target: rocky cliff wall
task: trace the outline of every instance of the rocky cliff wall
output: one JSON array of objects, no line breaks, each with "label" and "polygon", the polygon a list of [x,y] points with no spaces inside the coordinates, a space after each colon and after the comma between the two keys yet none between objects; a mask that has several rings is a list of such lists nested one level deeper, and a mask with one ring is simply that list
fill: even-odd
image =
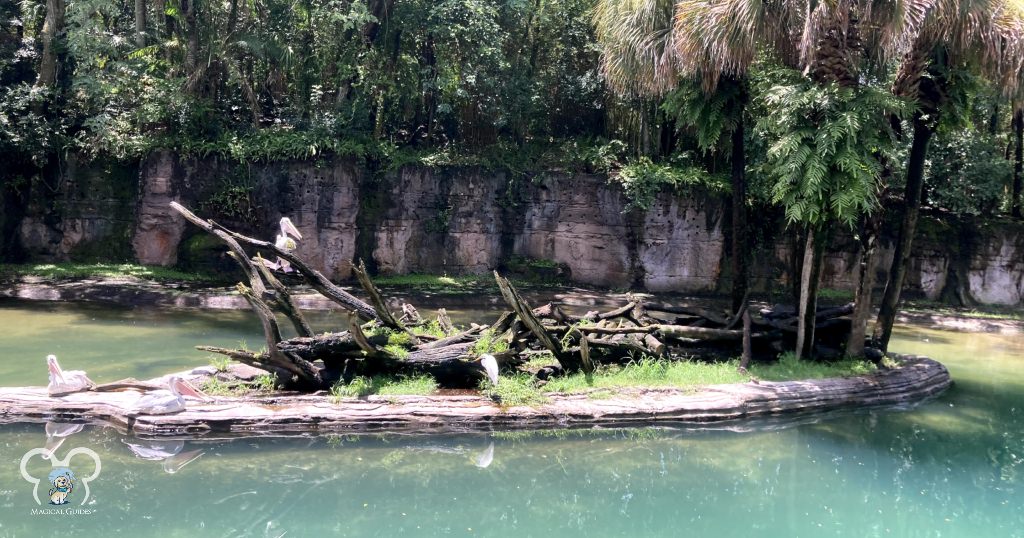
[{"label": "rocky cliff wall", "polygon": [[[288,215],[303,233],[298,252],[336,280],[350,277],[353,260],[362,259],[379,273],[483,273],[518,257],[555,261],[567,268],[574,281],[603,286],[645,288],[652,291],[708,292],[728,289],[727,258],[728,211],[724,200],[697,191],[683,194],[662,193],[647,211],[629,211],[622,190],[601,176],[550,173],[533,180],[517,180],[512,190],[508,175],[471,168],[406,167],[389,173],[373,173],[349,160],[235,165],[222,160],[181,158],[171,152],[155,152],[135,171],[97,166],[68,166],[53,194],[30,203],[18,234],[23,252],[38,260],[74,259],[98,253],[125,254],[142,263],[232,269],[220,246],[188,226],[167,207],[175,199],[202,213],[254,235],[273,238],[279,217]],[[999,304],[1024,303],[1024,225],[1003,221],[947,221],[923,217],[905,290],[931,299],[952,298]],[[752,265],[755,284],[762,288],[786,283],[795,239],[776,218],[761,216],[751,219],[759,240]],[[851,290],[855,285],[856,242],[849,233],[837,233],[826,257],[823,286]],[[876,270],[882,278],[892,258],[893,226],[887,226]]]}]

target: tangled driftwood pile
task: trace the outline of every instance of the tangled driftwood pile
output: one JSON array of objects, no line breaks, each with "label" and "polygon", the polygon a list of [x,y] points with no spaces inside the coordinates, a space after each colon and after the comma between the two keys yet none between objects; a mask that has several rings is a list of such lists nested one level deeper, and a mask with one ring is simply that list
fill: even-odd
[{"label": "tangled driftwood pile", "polygon": [[[523,365],[532,356],[551,356],[551,365],[533,370],[540,383],[554,375],[579,371],[591,372],[601,363],[623,362],[645,356],[671,358],[742,357],[742,368],[754,357],[773,357],[785,348],[792,348],[797,320],[796,312],[781,307],[753,313],[745,306],[736,314],[721,313],[708,309],[634,301],[610,311],[571,315],[552,303],[532,309],[508,280],[495,272],[497,286],[510,309],[489,325],[472,324],[468,329],[457,330],[442,310],[429,324],[411,304],[403,305],[399,316],[391,311],[362,265],[353,269],[369,301],[365,302],[339,287],[299,258],[286,246],[244,236],[209,220],[202,219],[173,201],[172,207],[192,223],[222,240],[250,283],[236,286],[259,317],[266,337],[266,350],[259,352],[203,346],[198,347],[271,372],[287,387],[307,391],[329,388],[338,381],[380,374],[430,374],[444,387],[475,387],[485,375],[479,359],[484,351],[494,356],[505,370]],[[306,283],[350,313],[351,321],[346,331],[314,334],[289,292],[268,266],[282,265],[264,262],[263,253],[285,260]],[[818,339],[827,353],[829,342],[843,342],[851,324],[844,317],[853,311],[853,304],[818,312]],[[288,317],[299,337],[283,340],[274,309]],[[251,257],[242,245],[258,251]],[[436,330],[423,331],[428,324]]]}]

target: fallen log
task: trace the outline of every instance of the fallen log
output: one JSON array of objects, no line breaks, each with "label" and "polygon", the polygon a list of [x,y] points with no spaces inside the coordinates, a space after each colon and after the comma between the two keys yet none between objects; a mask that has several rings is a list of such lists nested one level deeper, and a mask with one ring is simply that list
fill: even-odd
[{"label": "fallen log", "polygon": [[494,275],[500,291],[505,300],[517,315],[519,319],[530,331],[544,347],[549,350],[566,371],[573,372],[582,369],[581,360],[562,350],[560,345],[555,341],[534,315],[532,310],[529,306],[521,297],[509,281],[501,276],[495,271]]},{"label": "fallen log", "polygon": [[666,325],[655,325],[654,331],[663,336],[669,338],[685,338],[703,340],[741,340],[744,332],[740,330],[718,329],[688,326]]}]

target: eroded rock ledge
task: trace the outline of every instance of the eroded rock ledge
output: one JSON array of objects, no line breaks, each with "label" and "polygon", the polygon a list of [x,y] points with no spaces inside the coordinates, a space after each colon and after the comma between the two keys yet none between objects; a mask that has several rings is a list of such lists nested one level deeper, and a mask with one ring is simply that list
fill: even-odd
[{"label": "eroded rock ledge", "polygon": [[805,418],[809,414],[870,407],[915,405],[943,392],[952,383],[948,371],[941,363],[924,357],[900,356],[901,367],[855,377],[800,381],[748,383],[709,386],[696,392],[673,389],[638,389],[602,399],[586,394],[551,394],[547,403],[530,407],[503,407],[481,396],[374,396],[333,401],[329,396],[312,395],[248,398],[219,398],[211,403],[191,403],[186,411],[171,415],[132,415],[130,410],[139,393],[135,391],[74,394],[60,398],[50,398],[43,387],[0,388],[0,422],[79,421],[110,426],[127,433],[148,436],[201,437],[210,434],[263,435],[297,433],[365,433],[370,432],[431,433],[571,427],[618,427],[627,426],[719,424],[771,417]]}]

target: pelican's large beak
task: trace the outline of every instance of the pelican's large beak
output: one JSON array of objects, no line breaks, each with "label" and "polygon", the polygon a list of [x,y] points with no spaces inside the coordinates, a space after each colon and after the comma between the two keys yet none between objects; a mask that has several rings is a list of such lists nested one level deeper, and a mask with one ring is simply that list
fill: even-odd
[{"label": "pelican's large beak", "polygon": [[51,355],[47,359],[48,369],[51,374],[62,383],[66,383],[61,369],[58,364],[55,356]]},{"label": "pelican's large beak", "polygon": [[175,384],[176,388],[180,394],[187,397],[191,397],[205,401],[212,400],[209,396],[202,392],[186,381],[181,379],[177,379]]},{"label": "pelican's large beak", "polygon": [[286,235],[290,235],[295,238],[301,240],[302,236],[298,229],[294,225],[288,217],[283,217],[280,222],[280,226],[282,234]]}]

